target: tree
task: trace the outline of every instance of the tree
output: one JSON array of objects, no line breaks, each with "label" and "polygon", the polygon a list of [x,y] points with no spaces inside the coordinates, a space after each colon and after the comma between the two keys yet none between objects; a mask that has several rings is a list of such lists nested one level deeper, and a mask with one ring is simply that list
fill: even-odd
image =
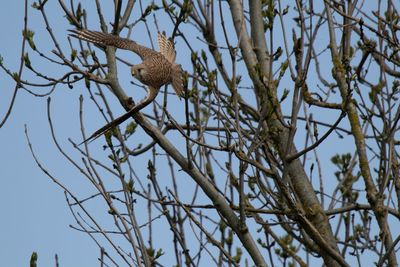
[{"label": "tree", "polygon": [[[93,187],[85,197],[79,196],[61,180],[49,173],[41,163],[27,134],[33,157],[45,174],[65,190],[66,199],[76,223],[73,227],[88,234],[101,249],[101,264],[138,266],[169,265],[164,254],[174,255],[174,265],[197,266],[209,261],[218,266],[254,265],[259,266],[292,265],[308,266],[322,261],[326,266],[362,265],[372,260],[379,266],[398,266],[396,254],[400,238],[395,233],[395,221],[400,218],[400,183],[397,145],[400,111],[398,103],[400,67],[398,32],[399,7],[391,1],[372,3],[351,1],[222,1],[116,1],[112,11],[96,0],[96,8],[86,8],[87,3],[70,1],[70,7],[60,0],[58,8],[64,10],[66,27],[87,28],[130,38],[144,45],[135,33],[144,28],[152,41],[156,32],[166,30],[178,49],[178,61],[184,67],[185,100],[180,102],[168,93],[171,89],[166,86],[152,105],[132,116],[133,120],[107,132],[100,141],[78,147],[79,140],[68,139],[75,152],[68,152],[60,145],[53,123],[50,97],[48,101],[48,118],[55,146]],[[115,117],[110,102],[116,99],[127,112],[136,104],[126,93],[132,87],[140,87],[133,78],[130,85],[120,73],[132,65],[130,56],[123,56],[113,47],[99,47],[58,34],[48,20],[47,1],[38,1],[32,5],[42,16],[53,47],[51,52],[42,52],[34,30],[25,25],[23,40],[30,45],[22,50],[24,67],[42,81],[25,79],[20,73],[13,73],[1,62],[1,67],[16,83],[15,92],[22,88],[35,94],[36,87],[68,87],[74,90],[84,84],[87,90],[80,98],[81,141],[88,136],[85,124],[85,106],[97,107],[99,126]],[[64,69],[63,75],[56,79],[50,70],[40,71],[32,55]],[[155,226],[160,231],[170,231],[172,237],[166,242],[154,237]],[[96,202],[114,225],[106,223],[91,206]],[[7,113],[1,125],[8,119]]]}]

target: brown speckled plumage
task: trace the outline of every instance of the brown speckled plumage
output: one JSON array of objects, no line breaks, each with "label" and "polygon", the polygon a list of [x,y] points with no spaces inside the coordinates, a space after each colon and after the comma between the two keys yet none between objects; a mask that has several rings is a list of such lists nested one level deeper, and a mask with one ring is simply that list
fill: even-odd
[{"label": "brown speckled plumage", "polygon": [[[141,64],[133,66],[133,70],[137,66],[145,68],[145,75],[136,78],[144,84],[153,87],[157,90],[162,86],[166,84],[171,83],[176,93],[179,97],[183,97],[182,72],[180,66],[175,63],[176,54],[173,43],[167,39],[164,34],[158,33],[158,42],[160,49],[160,53],[154,50],[138,44],[134,41],[116,36],[111,34],[87,30],[71,30],[73,36],[80,39],[104,46],[113,46],[122,49],[129,50],[140,56],[143,61]],[[172,82],[174,81],[181,81],[179,82]]]},{"label": "brown speckled plumage", "polygon": [[95,139],[109,129],[116,126],[127,119],[142,108],[149,104],[156,96],[161,86],[167,84],[171,84],[176,93],[179,97],[183,97],[183,90],[182,71],[181,66],[175,63],[176,53],[173,43],[163,34],[159,33],[157,38],[160,52],[154,50],[146,47],[126,38],[121,38],[115,35],[95,31],[85,30],[69,30],[72,32],[71,36],[103,46],[113,46],[122,49],[129,50],[137,54],[143,61],[142,63],[132,66],[131,72],[134,77],[144,84],[148,86],[148,94],[145,99],[138,103],[132,110],[103,127],[83,142]]}]

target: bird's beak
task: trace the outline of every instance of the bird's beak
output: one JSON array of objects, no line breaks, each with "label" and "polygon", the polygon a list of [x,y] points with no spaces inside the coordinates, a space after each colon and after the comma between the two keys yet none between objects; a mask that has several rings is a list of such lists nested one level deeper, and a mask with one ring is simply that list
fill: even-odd
[{"label": "bird's beak", "polygon": [[136,75],[135,74],[135,70],[133,68],[131,71],[132,76]]}]

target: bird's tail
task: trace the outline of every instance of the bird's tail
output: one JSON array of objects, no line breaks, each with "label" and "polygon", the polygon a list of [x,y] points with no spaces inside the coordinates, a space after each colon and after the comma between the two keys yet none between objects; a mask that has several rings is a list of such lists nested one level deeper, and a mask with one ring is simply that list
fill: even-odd
[{"label": "bird's tail", "polygon": [[83,29],[72,29],[67,31],[71,32],[70,36],[86,41],[99,45],[104,46],[105,44],[104,40],[111,35],[95,31],[91,31]]}]

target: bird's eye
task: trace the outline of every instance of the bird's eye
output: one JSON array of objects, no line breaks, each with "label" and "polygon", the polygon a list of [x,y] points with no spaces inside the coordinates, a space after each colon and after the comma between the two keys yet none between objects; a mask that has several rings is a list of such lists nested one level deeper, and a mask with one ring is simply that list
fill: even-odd
[{"label": "bird's eye", "polygon": [[131,72],[133,76],[134,75],[135,77],[135,75],[139,75],[141,73],[141,69],[136,68],[132,68]]}]

